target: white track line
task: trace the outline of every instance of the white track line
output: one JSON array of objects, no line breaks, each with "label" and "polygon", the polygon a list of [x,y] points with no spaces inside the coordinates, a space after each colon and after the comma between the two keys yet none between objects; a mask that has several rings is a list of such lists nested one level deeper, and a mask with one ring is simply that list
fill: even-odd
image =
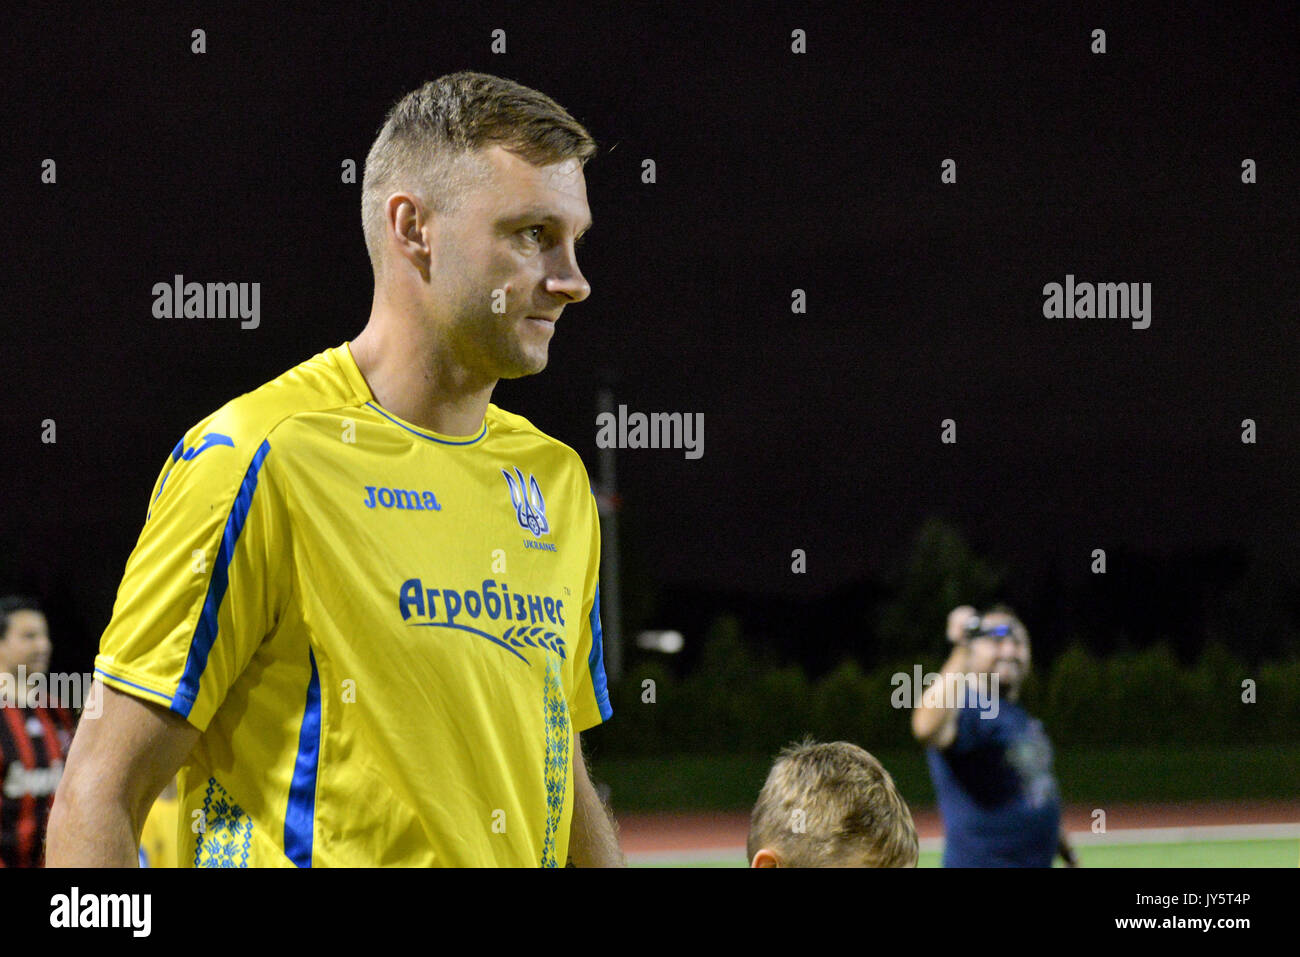
[{"label": "white track line", "polygon": [[1215,825],[1115,829],[1099,835],[1087,830],[1070,832],[1071,842],[1084,845],[1141,844],[1287,839],[1300,837],[1300,823],[1275,823],[1269,824]]},{"label": "white track line", "polygon": [[707,861],[711,862],[715,861],[734,860],[737,866],[744,866],[746,859],[746,846],[722,847],[633,853],[626,855],[630,864],[662,864],[669,865]]},{"label": "white track line", "polygon": [[[1070,831],[1069,835],[1072,843],[1079,846],[1101,846],[1257,840],[1300,839],[1300,823],[1276,823],[1271,824],[1215,825],[1115,829],[1102,834],[1089,831]],[[673,864],[700,861],[735,860],[738,864],[746,859],[746,848],[741,846],[632,853],[628,855],[629,862],[640,864]],[[921,852],[942,851],[943,838],[922,838],[919,843]]]}]

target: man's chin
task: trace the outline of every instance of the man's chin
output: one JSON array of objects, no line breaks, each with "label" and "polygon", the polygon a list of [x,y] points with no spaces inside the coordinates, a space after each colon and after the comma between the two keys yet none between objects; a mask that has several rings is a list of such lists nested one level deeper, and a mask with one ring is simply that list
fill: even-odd
[{"label": "man's chin", "polygon": [[548,359],[545,355],[538,360],[521,362],[513,364],[498,374],[498,379],[517,379],[542,372],[547,367]]}]

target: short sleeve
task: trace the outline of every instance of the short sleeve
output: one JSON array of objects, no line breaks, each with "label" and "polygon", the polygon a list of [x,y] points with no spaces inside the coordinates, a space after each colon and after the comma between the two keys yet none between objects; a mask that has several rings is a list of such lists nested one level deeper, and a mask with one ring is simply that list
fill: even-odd
[{"label": "short sleeve", "polygon": [[196,426],[176,447],[156,481],[146,522],[128,562],[95,663],[96,675],[115,689],[164,706],[203,731],[281,613],[290,587],[286,562],[275,560],[288,547],[283,501],[273,481],[274,455],[271,441]]},{"label": "short sleeve", "polygon": [[600,527],[598,510],[594,492],[586,495],[590,527],[587,566],[575,664],[575,690],[569,702],[574,730],[579,732],[598,725],[612,716],[603,658],[603,640],[600,616],[599,576],[600,572]]}]

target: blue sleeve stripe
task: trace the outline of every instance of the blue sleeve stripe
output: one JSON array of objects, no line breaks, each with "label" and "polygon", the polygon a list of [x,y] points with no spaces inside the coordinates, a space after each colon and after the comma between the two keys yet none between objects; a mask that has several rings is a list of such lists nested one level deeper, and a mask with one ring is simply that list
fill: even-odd
[{"label": "blue sleeve stripe", "polygon": [[314,654],[309,650],[311,674],[300,732],[298,750],[290,790],[284,826],[284,847],[286,855],[298,868],[312,867],[314,819],[314,808],[320,751],[321,701],[319,676]]},{"label": "blue sleeve stripe", "polygon": [[200,681],[206,666],[211,649],[217,637],[218,613],[228,587],[229,566],[249,512],[258,481],[259,471],[271,447],[265,439],[252,459],[231,509],[224,531],[220,550],[216,559],[203,609],[191,642],[184,672],[177,690],[171,701],[171,710],[187,718],[198,695]]},{"label": "blue sleeve stripe", "polygon": [[609,700],[606,676],[603,663],[603,639],[600,615],[599,585],[597,585],[593,604],[589,618],[592,636],[592,648],[588,662],[594,692],[602,720],[609,720],[612,715],[612,710]]},{"label": "blue sleeve stripe", "polygon": [[163,703],[171,704],[172,696],[162,692],[159,692],[136,683],[128,681],[101,668],[95,668],[96,673],[110,679],[115,682],[160,698]]}]

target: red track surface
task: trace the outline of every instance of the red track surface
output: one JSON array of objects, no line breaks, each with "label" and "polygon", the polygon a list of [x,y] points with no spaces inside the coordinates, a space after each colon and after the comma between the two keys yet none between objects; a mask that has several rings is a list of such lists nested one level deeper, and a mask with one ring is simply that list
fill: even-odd
[{"label": "red track surface", "polygon": [[[745,846],[750,818],[744,813],[662,813],[618,815],[623,849],[630,854],[678,850],[732,849]],[[1204,802],[1178,805],[1120,804],[1104,806],[1107,831],[1134,828],[1281,823],[1300,823],[1300,801],[1280,801]],[[942,837],[942,829],[937,809],[914,809],[914,820],[921,838]],[[1065,824],[1070,831],[1089,831],[1093,819],[1091,807],[1069,806],[1064,811]]]}]

